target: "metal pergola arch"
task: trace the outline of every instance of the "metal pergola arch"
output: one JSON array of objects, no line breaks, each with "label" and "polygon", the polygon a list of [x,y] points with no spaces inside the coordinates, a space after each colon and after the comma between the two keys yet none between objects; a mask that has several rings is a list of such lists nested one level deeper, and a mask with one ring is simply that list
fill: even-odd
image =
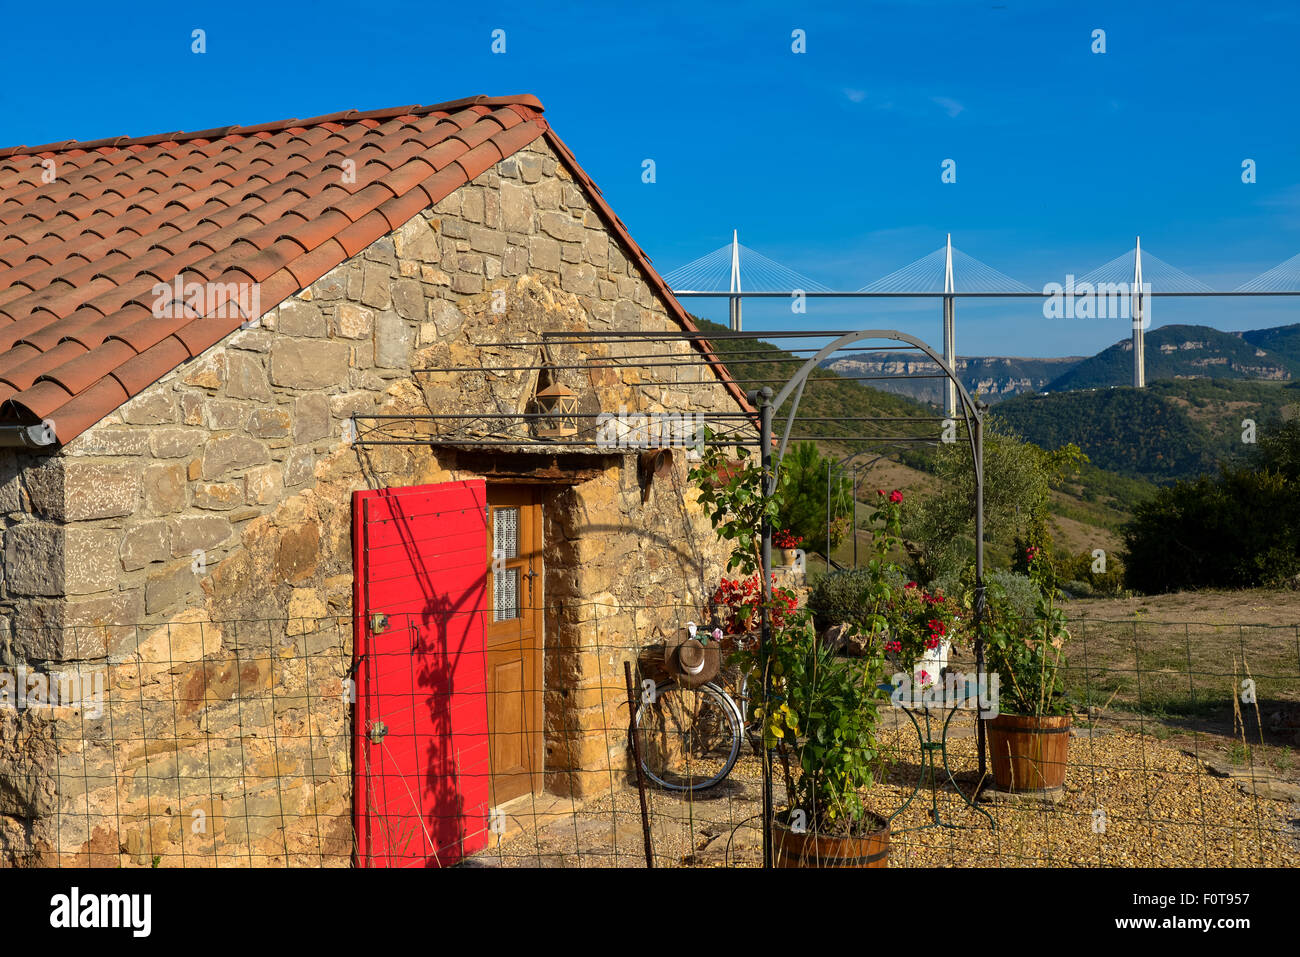
[{"label": "metal pergola arch", "polygon": [[[973,399],[951,366],[923,340],[896,330],[869,329],[843,333],[808,358],[777,393],[767,386],[749,393],[748,400],[759,409],[759,440],[762,470],[768,476],[765,496],[775,494],[781,461],[784,457],[808,377],[828,357],[851,344],[874,339],[901,342],[924,353],[938,365],[958,399],[971,446],[975,485],[975,651],[977,689],[981,687],[984,668],[983,620],[985,611],[983,487],[983,428],[986,405]],[[773,801],[770,756],[765,750],[763,757],[763,831],[764,867],[772,866],[771,828]],[[772,601],[772,527],[765,520],[761,529],[764,594],[767,604]],[[773,413],[791,400],[775,466],[772,461],[772,449],[775,439],[772,429]],[[985,731],[982,721],[976,720],[978,778],[983,781],[986,772]],[[771,631],[768,613],[765,607],[761,620],[760,655],[763,659]],[[768,700],[771,691],[765,669],[763,695]],[[977,698],[978,707],[982,712],[985,702]]]}]

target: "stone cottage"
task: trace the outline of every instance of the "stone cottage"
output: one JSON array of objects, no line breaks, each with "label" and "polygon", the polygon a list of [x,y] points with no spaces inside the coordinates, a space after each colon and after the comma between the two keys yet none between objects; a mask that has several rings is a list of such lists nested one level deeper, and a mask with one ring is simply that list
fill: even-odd
[{"label": "stone cottage", "polygon": [[753,410],[702,339],[648,340],[590,333],[695,331],[692,322],[547,121],[535,97],[485,98],[204,131],[0,149],[0,498],[4,511],[0,630],[0,862],[23,865],[447,864],[485,844],[494,819],[541,790],[583,798],[608,788],[627,770],[622,664],[641,645],[699,613],[720,572],[720,551],[687,485],[684,449],[648,465],[639,446],[674,445],[665,429],[651,441],[586,442],[611,413],[736,417]]}]

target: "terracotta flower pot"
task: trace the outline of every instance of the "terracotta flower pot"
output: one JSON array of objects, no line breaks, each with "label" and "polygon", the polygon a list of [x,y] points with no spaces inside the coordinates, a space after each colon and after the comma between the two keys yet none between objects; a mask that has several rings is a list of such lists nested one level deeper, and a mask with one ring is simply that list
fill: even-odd
[{"label": "terracotta flower pot", "polygon": [[792,566],[795,564],[797,557],[797,549],[793,548],[782,548],[781,552],[783,564],[787,566]]},{"label": "terracotta flower pot", "polygon": [[868,814],[868,820],[875,825],[874,829],[860,836],[848,837],[823,836],[812,832],[796,833],[789,828],[785,811],[774,818],[772,835],[774,866],[784,868],[882,868],[888,866],[890,828],[885,819],[873,814]]},{"label": "terracotta flower pot", "polygon": [[1069,716],[1043,716],[1039,717],[1000,714],[986,723],[986,728],[995,785],[1001,791],[1028,793],[1050,793],[1063,789],[1068,759],[1068,745],[1071,720]]}]

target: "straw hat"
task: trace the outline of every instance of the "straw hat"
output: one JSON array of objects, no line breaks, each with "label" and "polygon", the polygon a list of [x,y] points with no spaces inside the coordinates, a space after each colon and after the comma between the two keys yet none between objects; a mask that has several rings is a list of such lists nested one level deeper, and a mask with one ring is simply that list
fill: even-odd
[{"label": "straw hat", "polygon": [[697,687],[715,678],[720,668],[720,647],[715,641],[705,644],[692,636],[693,629],[682,628],[666,639],[664,651],[664,665],[669,674],[681,684],[687,687]]}]

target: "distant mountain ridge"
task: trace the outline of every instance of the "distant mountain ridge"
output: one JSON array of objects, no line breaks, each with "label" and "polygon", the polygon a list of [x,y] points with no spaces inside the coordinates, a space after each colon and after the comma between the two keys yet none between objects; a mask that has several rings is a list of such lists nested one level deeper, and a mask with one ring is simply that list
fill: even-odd
[{"label": "distant mountain ridge", "polygon": [[993,414],[1024,438],[1044,448],[1055,448],[1070,441],[1078,444],[1096,467],[1125,476],[1159,483],[1214,472],[1216,462],[1247,460],[1255,445],[1243,441],[1244,420],[1252,420],[1258,433],[1274,427],[1279,420],[1295,417],[1300,409],[1300,380],[1287,382],[1234,379],[1185,378],[1157,380],[1141,390],[1125,386],[1019,396],[999,405]]},{"label": "distant mountain ridge", "polygon": [[[1177,324],[1149,330],[1146,335],[1146,376],[1148,383],[1164,379],[1249,379],[1278,382],[1300,379],[1300,323],[1280,327],[1227,333],[1205,325]],[[1077,356],[1043,358],[998,356],[957,358],[957,370],[967,390],[992,404],[1019,395],[1132,385],[1132,340],[1126,337],[1091,357]],[[942,379],[924,377],[939,374],[938,366],[927,357],[911,352],[862,352],[828,360],[823,366],[845,377],[874,376],[861,384],[936,405],[942,402]]]},{"label": "distant mountain ridge", "polygon": [[[1284,381],[1300,376],[1300,324],[1284,327],[1235,333],[1223,332],[1204,325],[1170,325],[1149,330],[1145,337],[1147,381],[1182,378],[1250,379]],[[1052,392],[1132,385],[1133,356],[1131,339],[1126,338],[1069,369],[1047,384],[1041,391]]]},{"label": "distant mountain ridge", "polygon": [[[992,404],[1018,394],[1037,392],[1087,358],[1075,356],[1058,358],[988,357],[957,357],[956,369],[966,390]],[[928,358],[915,353],[890,352],[886,353],[855,353],[831,360],[824,366],[844,376],[864,376],[939,375],[939,366]],[[922,378],[887,378],[861,383],[920,401],[938,404],[942,401],[943,380]]]},{"label": "distant mountain ridge", "polygon": [[1244,340],[1270,353],[1286,359],[1296,366],[1300,368],[1300,323],[1278,327],[1247,331],[1239,334]]}]

